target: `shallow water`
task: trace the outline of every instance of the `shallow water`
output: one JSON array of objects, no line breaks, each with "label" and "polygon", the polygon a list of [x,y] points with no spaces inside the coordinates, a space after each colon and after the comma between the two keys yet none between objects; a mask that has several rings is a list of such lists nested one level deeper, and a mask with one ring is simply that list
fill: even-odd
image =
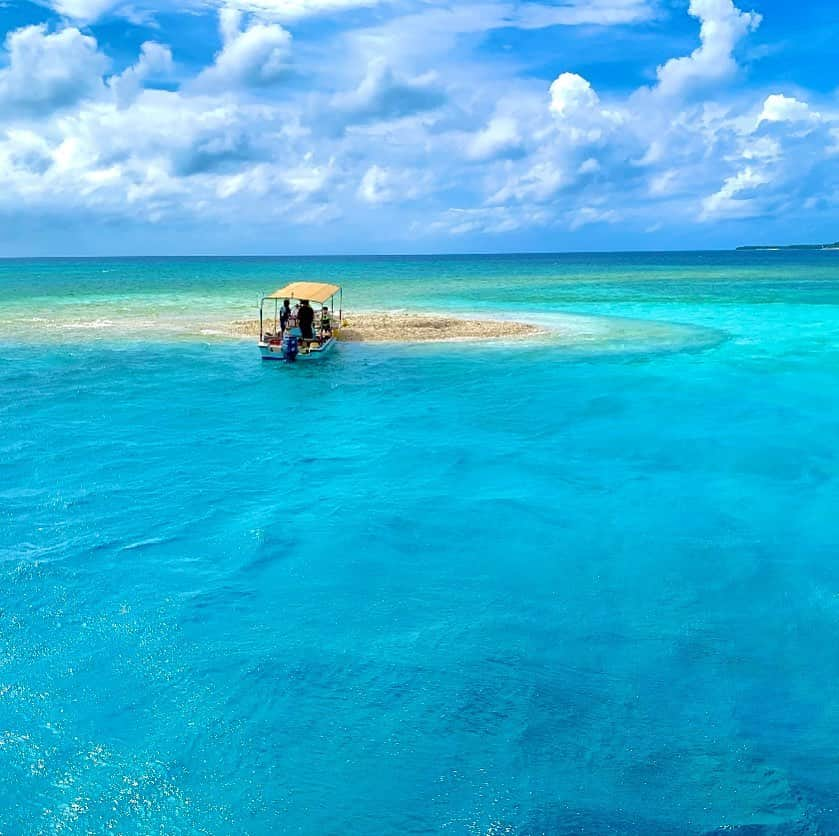
[{"label": "shallow water", "polygon": [[[0,262],[0,832],[328,833],[703,833],[723,826],[761,833],[837,833],[839,564],[836,510],[839,493],[839,261],[834,253],[731,254],[348,260]],[[190,336],[177,317],[248,318],[259,290],[302,276],[346,279],[349,305],[493,313],[579,329],[578,337],[498,345],[388,346],[344,344],[322,366],[260,364],[252,343]],[[147,320],[149,339],[137,337],[132,321]],[[34,316],[47,320],[40,335],[25,323]]]}]

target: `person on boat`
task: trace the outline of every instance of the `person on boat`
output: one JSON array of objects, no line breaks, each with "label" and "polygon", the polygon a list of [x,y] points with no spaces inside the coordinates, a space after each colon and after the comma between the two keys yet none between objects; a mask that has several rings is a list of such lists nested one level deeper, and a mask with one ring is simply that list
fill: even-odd
[{"label": "person on boat", "polygon": [[[291,308],[287,322],[287,327],[293,334],[298,327],[298,319],[299,303],[292,308]],[[299,336],[299,332],[294,335]]]},{"label": "person on boat", "polygon": [[314,311],[307,300],[301,300],[300,307],[298,313],[298,322],[301,332],[302,338],[306,340],[313,340],[313,333]]},{"label": "person on boat", "polygon": [[320,324],[321,336],[325,338],[331,336],[332,332],[331,317],[328,307],[324,305],[321,311],[321,317]]},{"label": "person on boat", "polygon": [[288,298],[284,299],[280,314],[280,319],[281,333],[285,332],[289,319],[291,315],[290,300]]}]

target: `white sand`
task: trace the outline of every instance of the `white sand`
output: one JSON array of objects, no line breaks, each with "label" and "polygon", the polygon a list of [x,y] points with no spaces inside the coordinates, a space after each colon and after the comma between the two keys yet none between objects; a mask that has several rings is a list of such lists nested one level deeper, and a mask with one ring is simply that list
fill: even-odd
[{"label": "white sand", "polygon": [[[338,334],[338,340],[356,342],[431,342],[527,338],[544,332],[535,325],[512,321],[463,319],[457,317],[440,315],[386,312],[380,313],[346,314]],[[230,324],[236,334],[257,336],[259,331],[259,321],[239,321]]]}]

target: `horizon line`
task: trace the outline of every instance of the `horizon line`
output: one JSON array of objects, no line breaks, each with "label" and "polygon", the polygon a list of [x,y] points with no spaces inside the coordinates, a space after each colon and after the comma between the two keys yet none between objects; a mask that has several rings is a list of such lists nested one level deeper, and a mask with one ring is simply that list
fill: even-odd
[{"label": "horizon line", "polygon": [[291,254],[287,253],[275,254],[212,254],[204,253],[182,254],[167,253],[106,255],[30,255],[10,256],[0,255],[0,261],[50,260],[161,259],[274,259],[407,258],[505,256],[623,255],[666,254],[689,253],[731,253],[741,251],[737,246],[729,248],[697,249],[574,250],[474,251],[428,252],[346,253],[333,252],[321,254],[307,253]]}]

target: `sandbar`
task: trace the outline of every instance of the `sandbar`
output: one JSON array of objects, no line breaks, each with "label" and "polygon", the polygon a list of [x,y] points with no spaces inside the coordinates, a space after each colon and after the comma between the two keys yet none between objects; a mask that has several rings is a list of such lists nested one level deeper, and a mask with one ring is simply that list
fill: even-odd
[{"label": "sandbar", "polygon": [[[338,334],[338,340],[350,342],[403,342],[407,343],[515,339],[531,337],[544,333],[544,329],[530,324],[515,321],[462,318],[448,315],[392,312],[346,314]],[[234,330],[239,335],[256,336],[259,331],[259,322],[250,320],[231,323]]]}]

